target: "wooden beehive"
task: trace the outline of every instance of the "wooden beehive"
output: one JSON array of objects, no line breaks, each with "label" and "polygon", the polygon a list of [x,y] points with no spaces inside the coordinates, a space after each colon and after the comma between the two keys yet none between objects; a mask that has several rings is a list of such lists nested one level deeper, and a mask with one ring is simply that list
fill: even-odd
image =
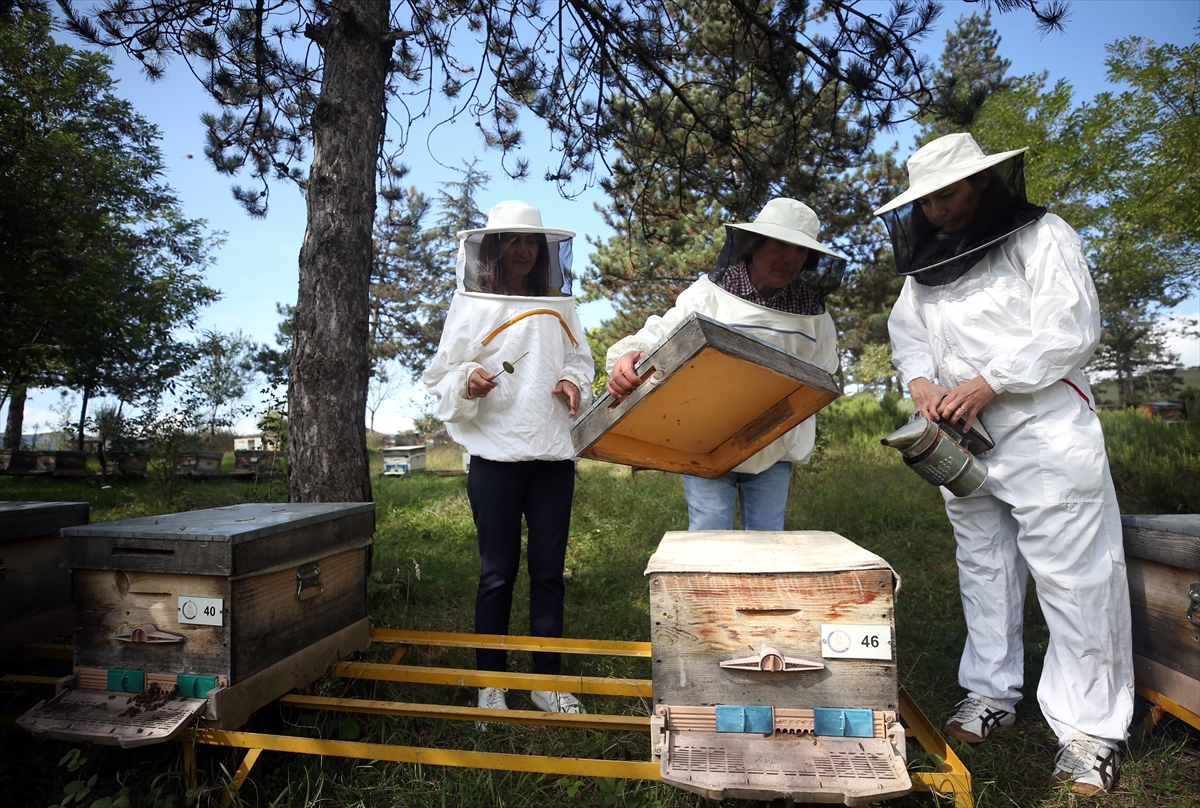
[{"label": "wooden beehive", "polygon": [[571,433],[577,456],[640,467],[713,478],[723,475],[841,395],[840,386],[824,368],[702,315],[693,314],[683,321],[658,348],[640,361],[636,369],[645,381],[625,400],[605,394],[576,422]]},{"label": "wooden beehive", "polygon": [[90,504],[81,502],[0,502],[0,656],[18,646],[58,635],[70,635],[75,627],[71,601],[71,573],[61,566],[59,531],[65,527],[88,524]]},{"label": "wooden beehive", "polygon": [[1123,534],[1131,603],[1135,678],[1137,683],[1172,700],[1195,716],[1200,714],[1200,515],[1194,514],[1123,516]]},{"label": "wooden beehive", "polygon": [[894,573],[884,560],[831,532],[700,531],[667,533],[648,564],[656,741],[664,781],[715,798],[776,799],[860,804],[908,792],[911,786],[904,764],[903,729],[899,726],[893,605]]},{"label": "wooden beehive", "polygon": [[[63,561],[73,569],[76,610],[74,689],[23,716],[19,723],[37,735],[131,745],[167,740],[199,714],[211,728],[232,729],[241,725],[251,713],[294,687],[304,686],[324,675],[331,663],[369,645],[366,592],[374,527],[373,503],[265,504],[235,506],[99,524],[63,531]],[[154,687],[177,696],[165,704],[121,718],[92,707],[124,692],[145,700]]]}]

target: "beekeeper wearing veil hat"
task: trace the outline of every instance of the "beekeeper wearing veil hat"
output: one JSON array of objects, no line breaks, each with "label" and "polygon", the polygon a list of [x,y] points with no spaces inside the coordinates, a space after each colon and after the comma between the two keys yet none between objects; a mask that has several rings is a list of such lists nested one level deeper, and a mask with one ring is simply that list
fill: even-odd
[{"label": "beekeeper wearing veil hat", "polygon": [[[457,287],[448,312],[439,348],[421,380],[439,400],[435,416],[445,423],[449,435],[471,454],[467,488],[477,532],[481,563],[475,615],[475,633],[508,634],[513,590],[520,562],[522,516],[528,529],[527,559],[530,578],[530,635],[562,637],[564,600],[563,571],[574,485],[574,453],[569,422],[588,401],[595,369],[571,295],[571,231],[543,226],[539,209],[521,201],[505,201],[491,208],[486,227],[458,233]],[[577,699],[569,693],[533,691],[530,697],[539,710],[554,712],[584,712]],[[479,649],[476,662],[481,670],[505,671],[507,660],[504,650]],[[479,690],[479,707],[507,710],[505,688],[486,687]],[[561,657],[558,653],[533,653],[534,673],[559,674]]]},{"label": "beekeeper wearing veil hat", "polygon": [[1050,635],[1038,691],[1039,707],[1060,741],[1050,780],[1081,794],[1112,790],[1120,764],[1118,749],[1133,715],[1133,681],[1129,599],[1120,517],[1093,397],[1082,369],[1097,347],[1101,327],[1097,296],[1078,234],[1059,217],[1026,201],[1023,170],[1025,148],[987,156],[968,134],[951,134],[925,145],[907,161],[910,189],[876,211],[889,229],[899,273],[908,277],[889,319],[894,364],[911,393],[917,413],[967,425],[982,420],[997,446],[981,457],[990,474],[976,493],[960,498],[943,491],[957,543],[960,589],[968,632],[958,678],[967,695],[945,728],[950,736],[980,744],[994,732],[1012,726],[1023,680],[1022,616],[1027,579],[1032,574]]},{"label": "beekeeper wearing veil hat", "polygon": [[[614,344],[607,353],[609,393],[627,397],[641,382],[635,366],[642,357],[655,349],[682,320],[695,311],[834,371],[838,364],[835,327],[823,300],[840,285],[847,258],[819,241],[820,221],[808,206],[789,197],[769,200],[753,222],[726,224],[726,241],[715,267],[679,295],[674,307],[661,316],[651,316],[640,330]],[[732,529],[736,502],[740,500],[742,528],[750,530],[782,530],[793,465],[809,462],[816,437],[815,417],[806,420],[719,479],[683,476],[691,530]],[[714,395],[736,395],[736,391],[722,391],[715,379]]]}]

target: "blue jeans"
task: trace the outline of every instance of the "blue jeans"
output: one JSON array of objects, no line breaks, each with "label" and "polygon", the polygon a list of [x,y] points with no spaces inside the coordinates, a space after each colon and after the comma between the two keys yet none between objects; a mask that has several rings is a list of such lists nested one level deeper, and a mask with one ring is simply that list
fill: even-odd
[{"label": "blue jeans", "polygon": [[792,463],[782,461],[757,474],[732,471],[716,479],[710,479],[684,475],[684,484],[689,513],[689,531],[733,529],[735,498],[741,502],[741,527],[746,530],[777,531],[784,529],[784,515],[792,472]]}]

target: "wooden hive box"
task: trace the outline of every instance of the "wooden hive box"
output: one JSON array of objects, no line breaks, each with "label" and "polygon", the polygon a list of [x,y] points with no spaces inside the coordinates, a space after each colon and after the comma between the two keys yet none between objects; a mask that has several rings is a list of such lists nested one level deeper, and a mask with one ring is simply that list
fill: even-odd
[{"label": "wooden hive box", "polygon": [[829,373],[817,365],[704,316],[693,314],[683,321],[656,350],[642,359],[636,367],[644,382],[631,396],[620,400],[606,393],[572,426],[572,439],[578,456],[633,466],[714,478],[723,475],[841,395],[840,387]]},{"label": "wooden hive box", "polygon": [[822,532],[697,531],[667,533],[648,564],[654,697],[652,728],[663,780],[712,798],[777,799],[863,804],[907,792],[912,787],[905,768],[903,729],[899,726],[893,600],[897,579],[886,561],[834,533]]},{"label": "wooden hive box", "polygon": [[[246,504],[242,505],[106,523],[63,531],[63,562],[73,569],[76,615],[73,689],[21,717],[20,724],[38,735],[129,746],[169,739],[198,714],[210,728],[235,729],[254,711],[295,687],[302,687],[323,676],[334,661],[367,647],[369,640],[366,587],[374,528],[374,503]],[[121,693],[120,706],[131,699],[135,714],[94,708]]]},{"label": "wooden hive box", "polygon": [[0,501],[0,656],[16,647],[57,635],[70,635],[74,629],[70,572],[61,566],[59,531],[65,527],[88,524],[90,505],[84,502],[40,502]]},{"label": "wooden hive box", "polygon": [[1122,517],[1124,544],[1130,589],[1135,677],[1137,683],[1172,700],[1191,714],[1191,723],[1195,726],[1200,715],[1200,514],[1178,514],[1174,515],[1131,515]]}]

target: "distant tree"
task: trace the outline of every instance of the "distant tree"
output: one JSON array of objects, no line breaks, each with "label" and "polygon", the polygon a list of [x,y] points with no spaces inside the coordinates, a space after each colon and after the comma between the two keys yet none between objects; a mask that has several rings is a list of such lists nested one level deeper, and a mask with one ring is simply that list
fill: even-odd
[{"label": "distant tree", "polygon": [[294,306],[276,302],[276,312],[282,318],[277,327],[275,337],[275,348],[263,343],[255,346],[252,357],[254,368],[265,377],[270,384],[286,383],[291,356],[291,345],[294,328]]},{"label": "distant tree", "polygon": [[[187,348],[177,332],[192,325],[199,309],[217,297],[203,282],[203,273],[219,240],[205,231],[203,222],[185,219],[171,189],[163,184],[157,130],[113,94],[108,58],[53,43],[50,16],[38,3],[36,8],[0,20],[0,181],[0,404],[10,391],[38,385],[63,385],[83,392],[83,405],[79,423],[80,444],[90,398],[106,393],[128,401],[162,387],[188,360]],[[19,434],[24,395],[10,405],[9,430]]]},{"label": "distant tree", "polygon": [[[205,116],[209,158],[222,173],[247,173],[255,187],[235,187],[235,194],[253,214],[265,212],[271,180],[299,182],[306,187],[308,226],[302,251],[289,398],[292,436],[289,495],[299,501],[370,499],[363,412],[370,367],[368,310],[377,168],[391,164],[384,142],[386,116],[390,114],[402,149],[412,121],[426,114],[431,94],[439,91],[457,107],[452,115],[473,117],[488,143],[504,151],[512,175],[527,175],[528,161],[515,156],[523,141],[518,119],[525,110],[548,126],[559,160],[545,175],[554,182],[587,181],[613,138],[611,100],[631,98],[647,129],[692,128],[699,136],[641,166],[652,177],[674,165],[703,170],[694,150],[707,142],[735,151],[747,169],[826,129],[818,109],[798,104],[771,125],[769,142],[740,120],[767,120],[754,109],[761,94],[729,85],[714,88],[714,100],[730,93],[750,106],[732,119],[725,105],[698,106],[688,101],[676,67],[686,57],[693,32],[672,1],[541,4],[525,0],[404,5],[383,0],[343,0],[337,4],[292,0],[256,5],[153,0],[103,0],[82,11],[68,0],[59,1],[71,29],[92,43],[121,48],[140,59],[149,78],[161,77],[168,57],[182,56],[223,111]],[[898,105],[919,94],[922,62],[910,49],[911,40],[927,31],[940,8],[934,2],[896,0],[888,12],[864,11],[857,0],[830,0],[819,4],[736,1],[723,10],[745,30],[772,43],[761,52],[770,62],[757,71],[770,104],[777,104],[775,86],[789,92],[800,83],[807,98],[852,95],[863,105],[856,126],[869,130],[894,119]],[[1042,24],[1056,24],[1062,13],[1032,0],[995,0],[998,8],[1031,8]],[[311,138],[311,172],[301,174]],[[662,88],[683,103],[662,103]]]},{"label": "distant tree", "polygon": [[992,26],[990,8],[981,17],[973,13],[968,17],[960,17],[946,35],[944,48],[938,64],[928,80],[931,96],[922,116],[922,143],[943,135],[969,130],[979,110],[990,95],[1012,87],[1014,80],[1006,75],[1012,63],[998,54],[1001,38]]},{"label": "distant tree", "polygon": [[228,334],[206,329],[196,347],[197,362],[189,369],[187,381],[197,400],[203,402],[208,413],[209,434],[213,436],[223,413],[225,424],[235,421],[235,406],[245,398],[256,375],[253,359],[254,343],[239,330]]},{"label": "distant tree", "polygon": [[[427,306],[443,283],[436,283],[439,268],[444,275],[445,267],[438,267],[431,236],[422,226],[432,206],[425,194],[412,187],[398,199],[389,202],[378,218],[375,226],[374,255],[368,311],[373,378],[378,374],[381,361],[397,360],[417,372],[424,368],[431,343],[436,347],[441,323],[433,333]],[[433,290],[426,284],[435,281]]]},{"label": "distant tree", "polygon": [[1026,179],[1030,199],[1061,215],[1082,234],[1100,298],[1104,328],[1092,370],[1114,372],[1121,380],[1122,402],[1135,395],[1135,380],[1169,362],[1162,330],[1154,320],[1200,286],[1200,225],[1195,214],[1200,170],[1200,134],[1196,112],[1200,110],[1200,47],[1155,46],[1133,37],[1109,46],[1109,79],[1131,87],[1119,94],[1103,93],[1090,102],[1073,108],[1071,86],[1063,81],[1046,91],[1042,75],[1019,78],[1010,89],[993,95],[982,108],[971,128],[988,152],[1027,146]]}]

